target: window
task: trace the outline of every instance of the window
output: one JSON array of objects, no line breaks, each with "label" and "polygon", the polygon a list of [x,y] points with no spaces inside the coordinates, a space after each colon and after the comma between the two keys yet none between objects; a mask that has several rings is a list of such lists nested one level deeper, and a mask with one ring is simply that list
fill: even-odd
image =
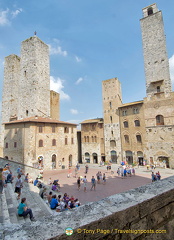
[{"label": "window", "polygon": [[112,124],[112,116],[110,116],[110,120]]},{"label": "window", "polygon": [[128,128],[128,121],[125,121],[123,122],[124,128]]},{"label": "window", "polygon": [[17,142],[14,142],[14,148],[17,148]]},{"label": "window", "polygon": [[123,110],[122,112],[122,116],[127,116],[127,110]]},{"label": "window", "polygon": [[148,10],[148,16],[153,14],[153,9],[152,8],[148,8],[147,12]]},{"label": "window", "polygon": [[160,91],[160,86],[157,86],[157,93],[161,92]]},{"label": "window", "polygon": [[94,142],[97,143],[97,138],[98,137],[94,136]]},{"label": "window", "polygon": [[138,114],[139,113],[139,109],[137,108],[133,108],[133,114]]},{"label": "window", "polygon": [[65,145],[68,145],[68,138],[66,136],[65,141]]},{"label": "window", "polygon": [[89,142],[89,136],[87,136],[87,142]]},{"label": "window", "polygon": [[71,138],[71,144],[74,144],[74,138]]},{"label": "window", "polygon": [[139,135],[136,135],[137,142],[140,143],[142,142],[141,135],[137,134]]},{"label": "window", "polygon": [[64,133],[69,133],[69,128],[68,127],[64,127]]},{"label": "window", "polygon": [[56,139],[53,139],[52,142],[52,146],[56,146]]},{"label": "window", "polygon": [[43,140],[39,140],[39,147],[43,147]]},{"label": "window", "polygon": [[43,131],[43,127],[41,126],[39,126],[39,133],[42,133]]},{"label": "window", "polygon": [[28,112],[29,113],[27,109],[26,111],[26,116],[28,116]]},{"label": "window", "polygon": [[129,136],[128,135],[124,135],[125,143],[129,143]]},{"label": "window", "polygon": [[8,148],[8,143],[6,143],[5,146],[5,148]]},{"label": "window", "polygon": [[86,135],[84,138],[84,142],[86,142]]},{"label": "window", "polygon": [[135,126],[140,126],[140,121],[139,120],[135,120],[135,122],[134,120]]},{"label": "window", "polygon": [[55,133],[56,131],[56,130],[55,126],[52,126],[52,133]]},{"label": "window", "polygon": [[111,130],[111,134],[113,137],[113,130]]},{"label": "window", "polygon": [[71,127],[71,133],[73,133],[73,127]]},{"label": "window", "polygon": [[94,142],[94,137],[92,135],[91,140],[92,138],[92,142]]},{"label": "window", "polygon": [[109,106],[111,110],[112,108],[112,102],[109,102]]},{"label": "window", "polygon": [[161,115],[157,115],[156,118],[156,125],[164,125],[164,117]]}]

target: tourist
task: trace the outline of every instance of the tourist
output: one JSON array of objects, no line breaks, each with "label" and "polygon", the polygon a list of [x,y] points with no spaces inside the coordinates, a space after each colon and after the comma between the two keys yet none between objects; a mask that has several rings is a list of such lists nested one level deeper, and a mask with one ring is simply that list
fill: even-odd
[{"label": "tourist", "polygon": [[75,208],[74,201],[75,200],[71,200],[70,207],[70,209]]},{"label": "tourist", "polygon": [[39,181],[37,177],[34,181],[33,185],[34,184],[35,187],[37,185]]},{"label": "tourist", "polygon": [[86,192],[87,180],[85,175],[82,181],[83,181],[84,188],[84,192]]},{"label": "tourist", "polygon": [[18,207],[18,215],[21,216],[25,217],[29,214],[30,215],[30,219],[31,221],[35,221],[34,217],[33,216],[32,210],[29,208],[27,208],[26,202],[26,198],[22,198],[21,201],[21,202]]},{"label": "tourist", "polygon": [[96,178],[95,180],[94,176],[92,176],[91,182],[91,186],[92,185],[90,190],[92,191],[93,188],[95,192],[96,182]]},{"label": "tourist", "polygon": [[119,169],[118,167],[117,172],[118,177],[120,177],[120,167]]},{"label": "tourist", "polygon": [[153,171],[151,175],[152,179],[152,182],[156,181],[156,177]]},{"label": "tourist", "polygon": [[54,208],[55,210],[58,205],[58,200],[56,199],[56,195],[53,195],[51,200],[50,203],[50,207],[53,211]]},{"label": "tourist", "polygon": [[19,201],[21,194],[21,188],[23,187],[22,182],[21,175],[19,174],[16,181],[15,188],[15,193],[19,194],[18,195],[17,198]]},{"label": "tourist", "polygon": [[50,203],[52,198],[52,193],[51,190],[47,196],[48,203]]},{"label": "tourist", "polygon": [[104,172],[103,175],[103,184],[106,184],[106,176]]},{"label": "tourist", "polygon": [[28,184],[29,178],[29,174],[28,172],[25,176],[24,182],[27,182]]},{"label": "tourist", "polygon": [[161,174],[160,176],[159,170],[156,174],[156,179],[159,180],[161,179]]},{"label": "tourist", "polygon": [[81,180],[79,176],[77,180],[78,191],[80,191],[81,184]]},{"label": "tourist", "polygon": [[135,168],[133,166],[132,171],[132,175],[136,176],[135,175]]},{"label": "tourist", "polygon": [[5,181],[6,185],[8,183],[13,183],[13,179],[14,179],[12,175],[12,174],[11,170],[10,172],[7,176],[6,180]]},{"label": "tourist", "polygon": [[87,174],[89,169],[89,166],[87,164],[85,167],[85,174]]},{"label": "tourist", "polygon": [[98,170],[98,173],[96,175],[97,179],[97,183],[100,184],[100,172]]},{"label": "tourist", "polygon": [[47,184],[50,185],[52,185],[53,181],[52,183],[51,177],[50,177]]},{"label": "tourist", "polygon": [[4,181],[3,182],[4,178],[3,173],[3,168],[0,168],[0,194],[2,194],[3,193]]}]

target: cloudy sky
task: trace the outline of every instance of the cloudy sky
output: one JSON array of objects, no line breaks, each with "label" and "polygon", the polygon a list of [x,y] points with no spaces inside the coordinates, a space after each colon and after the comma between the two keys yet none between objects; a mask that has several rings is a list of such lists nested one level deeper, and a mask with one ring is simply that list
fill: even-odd
[{"label": "cloudy sky", "polygon": [[[49,45],[50,51],[50,83],[51,89],[60,93],[61,120],[78,123],[86,119],[99,117],[103,117],[102,106],[102,81],[115,77],[121,81],[122,87],[123,103],[141,100],[145,97],[145,84],[143,58],[141,32],[139,20],[142,18],[142,8],[154,3],[154,0],[90,0],[86,1],[78,0],[30,0],[26,1],[20,0],[12,1],[0,0],[0,84],[1,90],[3,83],[3,67],[4,57],[13,54],[20,55],[20,45],[22,41],[34,35],[35,30],[39,38]],[[168,54],[170,65],[171,78],[174,86],[174,0],[156,0],[157,5],[159,10],[162,10],[165,28]],[[3,93],[0,93],[0,101],[2,101],[1,97]]]}]

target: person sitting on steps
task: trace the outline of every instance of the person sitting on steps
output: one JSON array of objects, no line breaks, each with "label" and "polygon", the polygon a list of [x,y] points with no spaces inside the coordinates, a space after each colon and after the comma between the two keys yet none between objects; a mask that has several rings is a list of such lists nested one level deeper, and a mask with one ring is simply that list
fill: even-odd
[{"label": "person sitting on steps", "polygon": [[33,216],[32,210],[29,208],[27,208],[26,202],[26,198],[22,198],[21,201],[21,202],[18,207],[18,215],[21,216],[25,217],[29,214],[30,215],[30,219],[31,221],[35,221],[34,217]]}]

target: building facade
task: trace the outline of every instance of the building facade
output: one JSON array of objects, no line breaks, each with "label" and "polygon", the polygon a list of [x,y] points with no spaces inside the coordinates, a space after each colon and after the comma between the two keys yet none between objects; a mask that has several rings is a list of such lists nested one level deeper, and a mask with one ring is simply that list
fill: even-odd
[{"label": "building facade", "polygon": [[63,166],[67,168],[73,165],[77,162],[77,135],[76,124],[73,124],[60,121],[59,106],[59,93],[50,90],[50,76],[49,53],[48,46],[36,36],[34,36],[22,42],[21,49],[21,56],[11,55],[5,58],[4,73],[3,95],[2,102],[2,129],[1,134],[3,138],[3,157],[32,166],[40,166],[45,169],[60,168]]},{"label": "building facade", "polygon": [[[174,92],[172,92],[172,87],[169,71],[169,64],[166,47],[166,42],[162,14],[157,8],[157,4],[153,4],[143,9],[143,17],[140,21],[141,23],[145,73],[146,83],[146,97],[142,100],[135,102],[123,104],[121,95],[121,86],[119,80],[116,78],[109,79],[102,82],[103,113],[104,117],[104,138],[105,158],[107,161],[112,160],[113,163],[119,163],[125,160],[128,164],[137,163],[141,165],[146,164],[157,164],[164,165],[168,167],[174,168],[173,149],[174,151]],[[86,145],[82,142],[83,153],[86,151]]]}]

